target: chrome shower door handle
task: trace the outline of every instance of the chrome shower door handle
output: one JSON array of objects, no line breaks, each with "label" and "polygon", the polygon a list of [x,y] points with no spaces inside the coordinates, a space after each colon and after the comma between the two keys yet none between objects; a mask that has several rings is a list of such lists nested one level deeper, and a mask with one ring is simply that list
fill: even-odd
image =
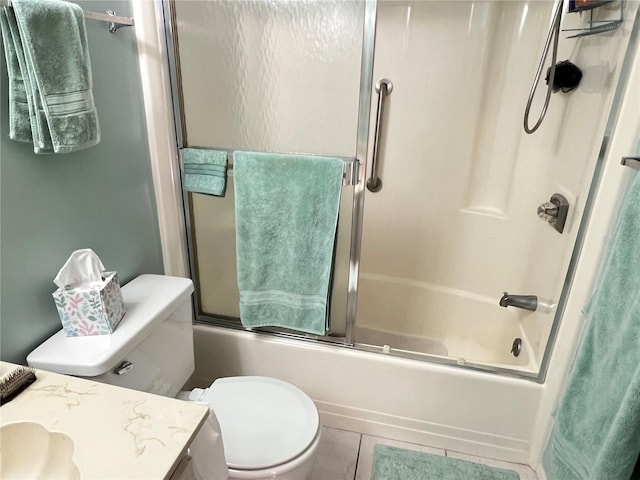
[{"label": "chrome shower door handle", "polygon": [[391,81],[383,78],[377,82],[375,88],[378,96],[375,131],[374,138],[372,161],[371,175],[366,184],[368,190],[374,193],[380,191],[382,187],[382,182],[378,175],[379,161],[379,152],[382,126],[383,122],[385,99],[393,90],[393,85]]}]

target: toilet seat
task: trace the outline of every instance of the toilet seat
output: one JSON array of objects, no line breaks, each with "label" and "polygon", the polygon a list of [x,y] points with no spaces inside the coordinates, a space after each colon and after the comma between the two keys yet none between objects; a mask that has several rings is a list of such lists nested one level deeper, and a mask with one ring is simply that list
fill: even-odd
[{"label": "toilet seat", "polygon": [[301,455],[316,439],[319,428],[319,417],[314,403],[304,392],[289,383],[270,377],[250,376],[246,377],[230,377],[218,379],[198,396],[200,400],[207,402],[217,417],[221,427],[225,454],[228,467],[237,470],[256,470],[270,468],[290,461]]}]

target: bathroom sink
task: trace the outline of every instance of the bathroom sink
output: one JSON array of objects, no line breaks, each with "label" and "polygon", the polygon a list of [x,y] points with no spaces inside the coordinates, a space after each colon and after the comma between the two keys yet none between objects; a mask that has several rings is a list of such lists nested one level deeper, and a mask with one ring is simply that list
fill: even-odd
[{"label": "bathroom sink", "polygon": [[29,422],[19,422],[3,425],[0,429],[0,479],[80,479],[79,471],[73,460],[74,445],[72,439],[63,433],[50,431],[40,424]]}]

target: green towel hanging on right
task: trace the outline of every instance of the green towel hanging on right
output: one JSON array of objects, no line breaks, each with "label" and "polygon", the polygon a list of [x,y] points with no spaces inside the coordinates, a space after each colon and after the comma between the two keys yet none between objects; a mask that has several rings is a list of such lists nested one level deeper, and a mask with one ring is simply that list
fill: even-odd
[{"label": "green towel hanging on right", "polygon": [[568,381],[567,387],[556,413],[554,425],[544,456],[544,467],[549,480],[629,480],[640,451],[640,174],[636,174],[625,193],[600,276],[591,299],[585,309],[586,327]]}]

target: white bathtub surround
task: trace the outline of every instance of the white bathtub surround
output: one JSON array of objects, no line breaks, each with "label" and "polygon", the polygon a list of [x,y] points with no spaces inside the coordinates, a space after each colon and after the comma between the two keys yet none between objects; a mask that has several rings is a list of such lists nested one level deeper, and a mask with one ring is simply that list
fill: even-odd
[{"label": "white bathtub surround", "polygon": [[[553,321],[553,313],[499,307],[497,299],[427,283],[380,275],[361,274],[359,280],[358,318],[367,320],[357,323],[356,338],[357,343],[367,343],[371,340],[379,341],[379,347],[388,343],[393,349],[399,336],[408,338],[397,343],[401,349],[429,355],[447,356],[458,363],[490,366],[525,372],[535,377],[539,369],[540,341],[531,343],[525,323],[534,321],[541,325],[550,325]],[[509,352],[515,338],[520,338],[524,344],[521,353],[517,358]],[[419,339],[427,339],[427,344],[420,345]],[[386,332],[381,335],[371,332]]]},{"label": "white bathtub surround", "polygon": [[[626,2],[625,25],[611,35],[598,35],[579,40],[561,37],[557,60],[570,59],[585,70],[584,85],[569,94],[554,94],[544,123],[534,135],[525,135],[522,123],[525,104],[549,27],[553,1],[484,2],[411,2],[378,1],[374,79],[389,78],[395,87],[386,101],[384,141],[381,148],[381,192],[365,192],[362,246],[358,284],[357,326],[442,341],[452,358],[478,363],[514,365],[514,370],[539,370],[556,313],[498,307],[503,290],[513,294],[533,295],[559,302],[586,199],[638,3]],[[562,235],[536,216],[536,207],[558,191],[571,202],[567,224]],[[563,17],[563,28],[581,27],[586,17],[569,13]],[[514,338],[523,338],[525,355],[516,359],[508,354]],[[546,87],[543,81],[531,111],[533,116],[539,112]],[[374,125],[376,108],[371,113]]]},{"label": "white bathtub surround", "polygon": [[[43,371],[36,370],[37,380],[16,398],[2,407],[0,422],[1,426],[18,422],[32,422],[40,424],[49,431],[60,432],[70,437],[74,444],[73,459],[80,473],[80,478],[91,479],[156,479],[169,478],[186,452],[195,435],[209,414],[208,407],[201,405]],[[5,374],[18,366],[0,361],[0,374]]]}]

